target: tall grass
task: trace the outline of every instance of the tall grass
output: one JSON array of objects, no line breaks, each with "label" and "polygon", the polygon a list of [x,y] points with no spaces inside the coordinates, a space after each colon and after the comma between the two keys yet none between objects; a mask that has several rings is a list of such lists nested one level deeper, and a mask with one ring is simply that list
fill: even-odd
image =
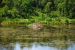
[{"label": "tall grass", "polygon": [[54,18],[45,16],[46,15],[42,15],[40,16],[32,16],[32,18],[30,19],[6,19],[2,21],[1,20],[1,25],[4,26],[25,26],[32,25],[34,23],[38,23],[39,22],[45,25],[45,26],[49,26],[58,27],[66,24],[75,23],[75,21],[74,23],[75,19],[72,19],[72,20],[68,18],[64,17],[58,17]]},{"label": "tall grass", "polygon": [[3,26],[25,26],[29,24],[31,22],[27,19],[8,19],[4,20],[1,24]]}]

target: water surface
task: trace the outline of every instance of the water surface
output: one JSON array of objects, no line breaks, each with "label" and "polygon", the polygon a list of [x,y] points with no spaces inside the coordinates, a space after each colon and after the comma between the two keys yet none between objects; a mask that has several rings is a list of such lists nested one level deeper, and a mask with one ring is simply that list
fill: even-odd
[{"label": "water surface", "polygon": [[50,29],[45,29],[36,31],[31,29],[28,29],[24,27],[0,27],[0,50],[75,50],[75,26],[74,25],[70,25],[72,26],[69,26],[61,28],[55,28],[51,27]]}]

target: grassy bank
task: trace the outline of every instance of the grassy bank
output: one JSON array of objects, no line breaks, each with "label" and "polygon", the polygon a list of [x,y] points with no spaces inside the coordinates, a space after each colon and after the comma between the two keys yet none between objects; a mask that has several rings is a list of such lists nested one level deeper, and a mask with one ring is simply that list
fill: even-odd
[{"label": "grassy bank", "polygon": [[28,26],[33,24],[34,23],[41,23],[45,25],[47,27],[52,26],[53,27],[57,27],[67,24],[75,24],[75,19],[71,19],[63,17],[53,18],[49,18],[43,17],[39,18],[41,17],[34,17],[36,18],[26,19],[17,19],[19,18],[15,19],[5,19],[1,20],[0,24],[1,22],[1,26]]},{"label": "grassy bank", "polygon": [[42,23],[46,26],[51,26],[56,27],[67,24],[74,24],[75,23],[75,19],[62,18],[53,18],[43,19],[39,19],[39,16],[38,18],[30,19],[6,19],[2,21],[1,20],[1,25],[4,26],[25,26],[32,25],[34,23],[38,23],[38,22]]}]

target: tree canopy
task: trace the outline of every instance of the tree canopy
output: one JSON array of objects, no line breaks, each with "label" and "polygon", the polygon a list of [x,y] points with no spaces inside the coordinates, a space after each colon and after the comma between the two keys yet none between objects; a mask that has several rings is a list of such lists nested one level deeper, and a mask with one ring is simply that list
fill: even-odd
[{"label": "tree canopy", "polygon": [[[74,15],[75,17],[75,0],[0,0],[0,17],[9,18],[26,18],[24,19],[29,18],[31,18],[31,16],[39,16],[39,12],[40,12],[47,15],[47,16],[51,17],[51,16],[53,13],[56,17],[56,15],[60,16],[63,17],[64,16],[70,18],[75,18]],[[59,12],[59,14],[59,15],[58,14],[58,13],[55,12]],[[57,14],[54,14],[55,13]]]}]

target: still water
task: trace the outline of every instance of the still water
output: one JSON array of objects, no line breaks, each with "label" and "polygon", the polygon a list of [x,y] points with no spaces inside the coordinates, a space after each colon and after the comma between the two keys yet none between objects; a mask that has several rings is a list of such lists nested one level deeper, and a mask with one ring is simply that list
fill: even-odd
[{"label": "still water", "polygon": [[31,29],[27,29],[23,27],[0,27],[0,50],[75,50],[75,26],[74,25],[70,27],[60,28],[54,28],[46,29],[39,31],[41,30],[37,31]]},{"label": "still water", "polygon": [[[35,42],[30,44],[31,43],[27,44],[29,43],[23,43],[15,42],[17,43],[13,43],[6,45],[0,45],[0,50],[75,50],[75,44],[65,44],[67,45],[63,44],[66,46],[62,46],[60,45],[64,45],[62,44],[58,45],[60,46],[56,45],[52,44],[53,43],[39,43]],[[68,45],[69,45],[69,46],[68,47]]]}]

